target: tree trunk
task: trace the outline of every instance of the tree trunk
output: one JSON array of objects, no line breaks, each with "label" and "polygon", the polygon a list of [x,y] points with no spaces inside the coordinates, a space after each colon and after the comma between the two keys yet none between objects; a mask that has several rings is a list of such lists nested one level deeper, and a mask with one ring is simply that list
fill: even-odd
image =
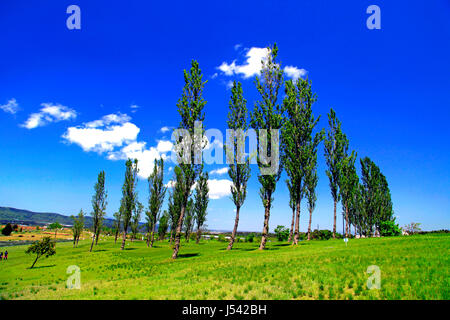
[{"label": "tree trunk", "polygon": [[118,236],[119,230],[120,229],[117,229],[115,235],[115,244],[116,244]]},{"label": "tree trunk", "polygon": [[98,243],[99,236],[100,232],[100,228],[99,227],[96,233],[96,238],[95,245],[99,244]]},{"label": "tree trunk", "polygon": [[197,228],[196,244],[199,244],[200,239],[201,235],[201,230],[199,225]]},{"label": "tree trunk", "polygon": [[126,238],[126,228],[124,228],[122,242],[121,246],[121,250],[124,250],[125,246]]},{"label": "tree trunk", "polygon": [[337,238],[336,237],[336,207],[337,203],[335,199],[334,202],[334,218],[333,233],[333,239]]},{"label": "tree trunk", "polygon": [[227,250],[231,250],[233,246],[235,239],[238,226],[239,218],[240,207],[238,206],[236,206],[236,215],[234,227],[232,232],[231,237],[229,244],[227,248]]},{"label": "tree trunk", "polygon": [[93,247],[95,239],[95,233],[94,231],[92,238],[91,247],[90,248],[90,252],[92,252]]},{"label": "tree trunk", "polygon": [[30,268],[31,269],[32,269],[39,258],[41,256],[38,255]]},{"label": "tree trunk", "polygon": [[265,208],[264,225],[262,234],[261,243],[259,249],[259,250],[263,250],[265,249],[265,245],[267,240],[267,236],[269,231],[269,220],[270,216],[271,198],[271,194],[272,193],[268,192],[267,203]]},{"label": "tree trunk", "polygon": [[178,255],[180,244],[181,233],[182,227],[185,211],[185,206],[184,204],[181,208],[180,216],[178,222],[177,226],[176,231],[174,242],[174,249],[172,257],[172,259],[176,259]]},{"label": "tree trunk", "polygon": [[347,238],[349,234],[349,221],[348,212],[348,208],[349,207],[345,206],[345,221],[346,225],[345,230],[345,237]]},{"label": "tree trunk", "polygon": [[301,201],[298,201],[297,205],[296,203],[296,217],[295,230],[295,234],[293,244],[297,245],[299,240],[299,232],[300,228],[299,224],[300,214],[300,207]]},{"label": "tree trunk", "polygon": [[292,240],[293,232],[294,232],[295,216],[295,208],[296,207],[292,208],[292,218],[290,232],[288,240],[288,242],[291,242]]},{"label": "tree trunk", "polygon": [[152,232],[151,231],[151,236],[150,247],[153,247],[154,237],[155,229],[156,225],[156,221],[153,225]]},{"label": "tree trunk", "polygon": [[309,211],[310,211],[309,222],[308,231],[308,235],[307,239],[308,241],[312,238],[310,238],[311,234],[311,230],[312,216],[312,208],[310,208]]}]

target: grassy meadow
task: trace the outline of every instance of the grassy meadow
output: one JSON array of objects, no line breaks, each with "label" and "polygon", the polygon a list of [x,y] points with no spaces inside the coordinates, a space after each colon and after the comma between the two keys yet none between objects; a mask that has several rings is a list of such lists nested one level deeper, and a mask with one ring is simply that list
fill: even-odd
[{"label": "grassy meadow", "polygon": [[[268,243],[267,250],[259,252],[257,243],[235,243],[235,248],[230,252],[225,250],[227,243],[214,240],[204,241],[199,244],[192,242],[182,244],[179,258],[174,261],[170,258],[172,251],[168,242],[156,242],[156,247],[148,249],[143,241],[127,241],[126,250],[120,251],[120,243],[114,244],[113,238],[103,238],[92,252],[88,252],[90,240],[81,240],[78,248],[72,248],[71,242],[57,243],[55,256],[40,259],[33,269],[29,269],[35,257],[24,253],[27,246],[8,247],[9,260],[0,262],[0,295],[2,299],[445,299],[449,299],[450,234],[432,234],[389,238],[350,239],[347,246],[342,240],[314,241],[303,241],[297,246],[274,241]],[[81,270],[81,289],[68,289],[65,284],[69,276],[66,272],[69,265],[77,265]],[[377,265],[381,271],[381,288],[369,290],[366,284],[370,275],[365,271],[369,265]]]}]

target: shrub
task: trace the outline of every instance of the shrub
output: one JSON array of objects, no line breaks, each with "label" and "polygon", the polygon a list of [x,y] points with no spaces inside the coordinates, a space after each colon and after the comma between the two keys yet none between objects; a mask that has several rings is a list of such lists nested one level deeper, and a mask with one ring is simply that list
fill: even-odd
[{"label": "shrub", "polygon": [[253,242],[254,240],[255,235],[252,233],[246,236],[246,242]]},{"label": "shrub", "polygon": [[225,242],[226,240],[224,235],[220,234],[218,236],[218,241],[221,242]]},{"label": "shrub", "polygon": [[380,224],[380,235],[383,236],[398,236],[402,234],[402,232],[400,228],[395,222],[395,220],[390,220],[392,221],[382,221]]},{"label": "shrub", "polygon": [[3,228],[2,233],[2,234],[6,236],[10,236],[13,230],[13,229],[10,223],[7,223],[5,227]]},{"label": "shrub", "polygon": [[289,236],[289,229],[283,226],[279,225],[275,228],[275,230],[274,231],[276,235],[278,241],[284,241],[288,240]]}]

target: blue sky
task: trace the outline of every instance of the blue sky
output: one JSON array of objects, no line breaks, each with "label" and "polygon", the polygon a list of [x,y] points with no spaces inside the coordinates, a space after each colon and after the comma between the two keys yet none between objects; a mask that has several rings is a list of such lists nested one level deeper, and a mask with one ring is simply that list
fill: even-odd
[{"label": "blue sky", "polygon": [[[205,126],[225,131],[231,80],[241,80],[250,111],[258,96],[253,83],[254,69],[250,59],[262,48],[277,42],[281,64],[308,76],[318,97],[314,112],[322,117],[318,127],[327,127],[326,115],[330,107],[334,107],[352,147],[360,157],[368,156],[380,166],[390,185],[395,213],[401,226],[411,222],[421,222],[424,230],[450,228],[450,160],[448,123],[450,118],[450,1],[349,1],[344,3],[320,1],[204,1],[157,2],[65,1],[5,1],[0,4],[0,172],[0,205],[39,211],[75,214],[82,208],[90,213],[90,201],[98,172],[105,169],[109,196],[108,217],[119,207],[124,170],[124,155],[138,154],[144,161],[163,153],[170,147],[170,132],[162,132],[160,128],[177,126],[180,118],[175,107],[183,85],[183,69],[189,68],[191,59],[197,59],[207,81],[203,97],[207,100]],[[215,181],[215,199],[211,199],[207,224],[212,229],[231,229],[234,222],[234,207],[227,194],[227,174],[210,174]],[[319,177],[317,207],[313,216],[313,227],[332,229],[333,200],[330,196],[322,145],[319,151]],[[247,201],[241,211],[240,230],[262,231],[263,208],[258,195],[257,167],[253,166]],[[278,225],[290,225],[291,214],[284,174],[277,187],[270,222],[271,231]],[[81,30],[70,30],[66,28],[67,6],[77,4],[81,10]],[[381,8],[381,30],[368,30],[366,8],[374,3]],[[140,201],[147,203],[148,183],[143,178],[139,183]],[[307,225],[306,205],[302,204],[301,230],[305,232]],[[166,183],[172,178],[173,163],[167,162]],[[225,165],[212,165],[207,170],[221,169]],[[343,222],[338,219],[339,231]]]}]

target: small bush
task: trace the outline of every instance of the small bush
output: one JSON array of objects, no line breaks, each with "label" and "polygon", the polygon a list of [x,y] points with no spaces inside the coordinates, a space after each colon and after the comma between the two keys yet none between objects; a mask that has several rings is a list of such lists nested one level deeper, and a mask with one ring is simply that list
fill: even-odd
[{"label": "small bush", "polygon": [[5,228],[3,228],[2,233],[2,234],[6,236],[10,236],[13,230],[13,229],[10,223],[6,224]]},{"label": "small bush", "polygon": [[254,242],[255,235],[252,233],[246,236],[246,242]]}]

